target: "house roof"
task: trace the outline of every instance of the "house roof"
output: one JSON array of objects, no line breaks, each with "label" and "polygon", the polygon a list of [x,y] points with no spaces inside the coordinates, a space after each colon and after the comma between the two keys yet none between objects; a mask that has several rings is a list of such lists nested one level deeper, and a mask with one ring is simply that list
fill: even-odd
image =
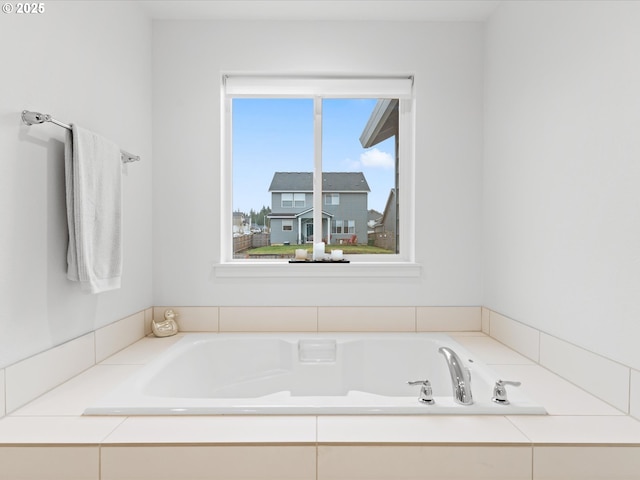
[{"label": "house roof", "polygon": [[[305,215],[312,214],[314,208],[310,208],[300,212],[295,213],[287,212],[281,213],[275,212],[277,213],[271,213],[267,215],[269,218],[288,219],[294,219],[299,217],[303,217]],[[322,214],[323,218],[333,217],[334,215],[323,210],[322,209]]]},{"label": "house roof", "polygon": [[369,209],[368,212],[368,221],[376,221],[382,218],[383,214],[374,209]]},{"label": "house roof", "polygon": [[398,134],[398,124],[399,120],[398,103],[398,99],[379,99],[360,137],[360,143],[365,148],[369,148],[393,136]]},{"label": "house roof", "polygon": [[[370,188],[362,172],[323,172],[323,192],[369,192]],[[313,192],[313,174],[310,172],[275,172],[269,190],[271,192]]]}]

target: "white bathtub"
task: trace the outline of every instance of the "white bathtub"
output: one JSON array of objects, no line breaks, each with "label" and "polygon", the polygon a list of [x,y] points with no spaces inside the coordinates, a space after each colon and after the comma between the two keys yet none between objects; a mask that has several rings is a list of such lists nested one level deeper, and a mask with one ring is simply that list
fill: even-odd
[{"label": "white bathtub", "polygon": [[[494,384],[500,377],[446,334],[364,334],[353,334],[188,334],[102,399],[84,411],[85,415],[190,415],[213,414],[531,414],[546,414],[544,408],[526,398],[518,388],[509,387],[509,405],[500,405],[491,401]],[[471,371],[474,405],[461,405],[454,402],[451,378],[444,356],[437,352],[442,345],[452,348]],[[431,382],[435,404],[428,405],[418,401],[420,386],[410,386],[406,382],[425,379]]]}]

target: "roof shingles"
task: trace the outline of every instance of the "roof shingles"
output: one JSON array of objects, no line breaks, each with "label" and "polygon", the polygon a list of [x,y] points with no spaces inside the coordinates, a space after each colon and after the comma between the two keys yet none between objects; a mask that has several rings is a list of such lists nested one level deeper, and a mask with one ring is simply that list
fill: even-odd
[{"label": "roof shingles", "polygon": [[[323,192],[369,192],[370,188],[362,172],[323,172]],[[309,192],[313,191],[313,174],[310,172],[275,172],[269,190],[271,192]]]}]

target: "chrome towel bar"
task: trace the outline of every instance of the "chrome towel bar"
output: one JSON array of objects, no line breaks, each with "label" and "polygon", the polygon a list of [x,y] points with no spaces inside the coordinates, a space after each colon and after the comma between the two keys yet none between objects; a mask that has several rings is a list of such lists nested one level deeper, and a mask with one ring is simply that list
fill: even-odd
[{"label": "chrome towel bar", "polygon": [[[30,126],[36,124],[48,122],[55,124],[66,129],[71,130],[71,126],[55,119],[51,115],[42,113],[23,110],[21,115],[23,123]],[[123,150],[121,150],[122,163],[128,163],[140,160],[140,157],[132,154]]]}]

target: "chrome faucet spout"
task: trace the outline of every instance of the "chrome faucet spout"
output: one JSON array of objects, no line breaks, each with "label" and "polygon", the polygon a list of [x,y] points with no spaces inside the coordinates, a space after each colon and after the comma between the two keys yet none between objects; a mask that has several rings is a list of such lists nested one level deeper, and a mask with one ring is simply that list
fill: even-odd
[{"label": "chrome faucet spout", "polygon": [[456,402],[463,405],[471,405],[473,402],[471,387],[471,376],[469,370],[465,368],[459,356],[450,347],[440,347],[438,350],[445,358],[450,374],[452,383],[453,395]]}]

